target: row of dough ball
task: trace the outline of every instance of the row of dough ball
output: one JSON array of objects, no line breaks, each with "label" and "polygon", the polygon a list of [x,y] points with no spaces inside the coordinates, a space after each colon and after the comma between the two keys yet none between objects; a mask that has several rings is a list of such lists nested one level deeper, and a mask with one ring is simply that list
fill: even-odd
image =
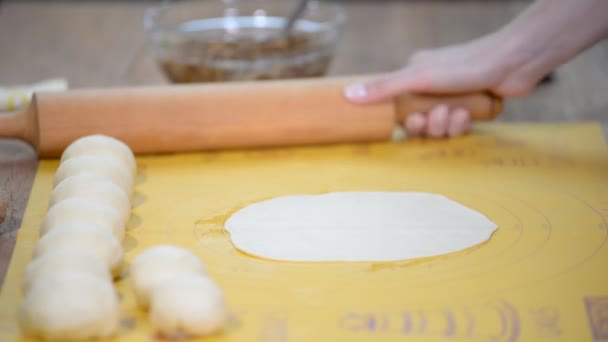
[{"label": "row of dough ball", "polygon": [[197,256],[185,249],[169,245],[159,245],[145,250],[134,259],[130,269],[131,282],[138,305],[145,310],[149,310],[150,321],[157,333],[167,337],[189,337],[210,335],[219,332],[223,327],[227,314],[226,304],[223,292],[208,275],[203,264]]},{"label": "row of dough ball", "polygon": [[131,215],[131,204],[136,166],[134,155],[128,146],[117,139],[100,135],[93,135],[78,139],[68,146],[62,155],[60,165],[55,175],[53,190],[49,200],[49,208],[40,228],[40,239],[35,247],[33,260],[28,266],[22,280],[22,287],[25,294],[19,317],[21,326],[26,335],[57,340],[77,340],[108,337],[116,334],[119,324],[119,306],[118,297],[113,286],[113,279],[120,271],[123,255],[122,243],[125,233],[125,226]]}]

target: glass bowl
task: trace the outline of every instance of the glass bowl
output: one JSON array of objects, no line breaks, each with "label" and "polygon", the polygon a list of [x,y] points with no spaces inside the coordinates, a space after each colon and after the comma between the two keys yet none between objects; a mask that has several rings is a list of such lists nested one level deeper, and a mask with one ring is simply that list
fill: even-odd
[{"label": "glass bowl", "polygon": [[149,48],[169,80],[176,83],[213,82],[319,77],[325,75],[335,52],[346,17],[342,8],[335,4],[311,1],[289,35],[282,34],[282,29],[295,2],[284,0],[203,0],[199,1],[171,1],[149,9],[146,13],[144,23]]}]

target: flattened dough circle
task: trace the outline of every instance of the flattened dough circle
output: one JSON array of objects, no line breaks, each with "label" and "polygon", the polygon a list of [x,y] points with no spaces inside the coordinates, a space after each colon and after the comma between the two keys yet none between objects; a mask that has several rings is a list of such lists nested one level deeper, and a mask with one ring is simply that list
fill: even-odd
[{"label": "flattened dough circle", "polygon": [[284,196],[252,204],[234,213],[225,223],[225,228],[230,234],[232,242],[237,249],[252,255],[269,259],[289,261],[393,261],[441,255],[466,249],[487,241],[498,226],[480,213],[441,195],[417,192],[336,192],[319,195],[300,195]]}]

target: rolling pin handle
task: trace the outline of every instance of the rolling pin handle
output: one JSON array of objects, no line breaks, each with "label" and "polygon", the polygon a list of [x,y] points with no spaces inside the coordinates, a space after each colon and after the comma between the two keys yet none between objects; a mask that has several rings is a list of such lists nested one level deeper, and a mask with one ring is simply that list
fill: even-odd
[{"label": "rolling pin handle", "polygon": [[0,138],[16,138],[25,141],[37,149],[38,139],[36,113],[34,101],[27,108],[17,111],[4,113],[0,113]]},{"label": "rolling pin handle", "polygon": [[427,112],[433,107],[440,104],[444,104],[452,108],[462,107],[468,109],[473,120],[487,121],[495,118],[502,112],[503,106],[503,102],[501,98],[488,92],[478,92],[480,93],[445,95],[427,95],[409,94],[401,95],[395,98],[395,116],[396,122],[402,123],[410,113],[421,112]]}]

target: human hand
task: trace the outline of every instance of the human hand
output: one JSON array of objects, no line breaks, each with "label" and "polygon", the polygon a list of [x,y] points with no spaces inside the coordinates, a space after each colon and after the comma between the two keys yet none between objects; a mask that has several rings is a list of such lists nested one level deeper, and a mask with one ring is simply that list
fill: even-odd
[{"label": "human hand", "polygon": [[[512,97],[527,95],[543,75],[520,71],[514,66],[518,65],[517,54],[508,54],[503,37],[496,33],[468,43],[415,53],[405,68],[370,82],[352,85],[345,89],[345,95],[350,101],[360,104],[373,103],[387,100],[401,93],[461,93],[483,91],[490,91],[501,97]],[[411,113],[403,123],[409,135],[425,135],[433,137],[455,136],[467,133],[471,127],[471,121],[468,109],[439,104],[425,113]]]},{"label": "human hand", "polygon": [[[581,52],[608,37],[608,0],[536,0],[527,9],[499,31],[468,43],[415,53],[405,68],[374,81],[345,87],[345,96],[352,102],[361,104],[379,102],[393,97],[401,93],[453,93],[489,91],[503,98],[527,95],[543,77]],[[424,113],[412,113],[403,124],[410,135],[428,135],[433,137],[452,136],[466,133],[471,127],[470,115],[466,108],[449,108],[445,105],[438,105]]]}]

